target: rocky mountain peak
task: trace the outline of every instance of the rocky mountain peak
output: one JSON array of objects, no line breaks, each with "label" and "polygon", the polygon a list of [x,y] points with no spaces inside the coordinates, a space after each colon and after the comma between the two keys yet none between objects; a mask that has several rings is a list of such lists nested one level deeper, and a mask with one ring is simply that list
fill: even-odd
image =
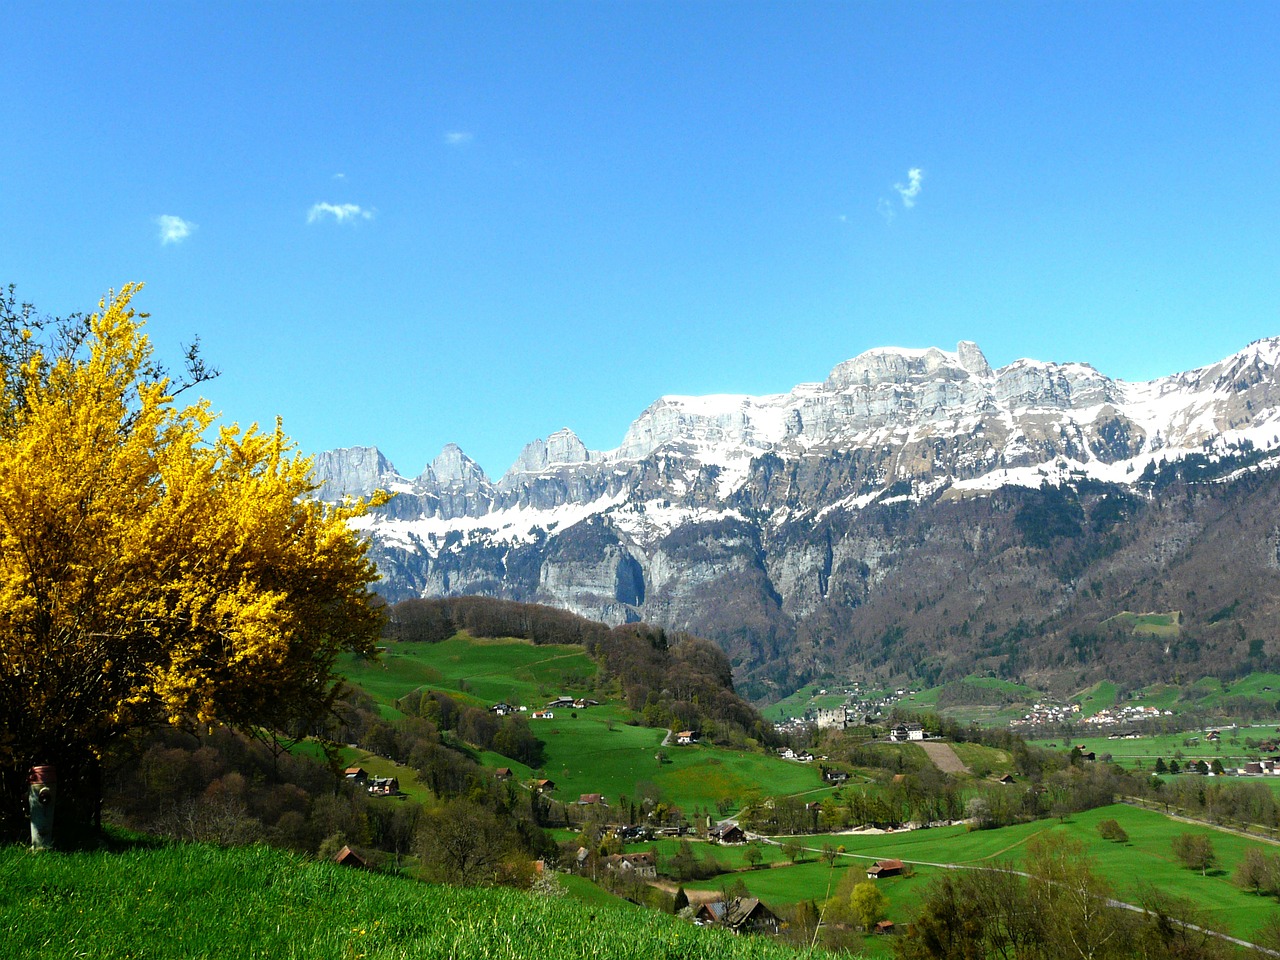
[{"label": "rocky mountain peak", "polygon": [[922,349],[896,348],[875,348],[837,365],[827,378],[826,387],[834,392],[859,387],[873,387],[883,384],[903,384],[928,380],[955,380],[968,379],[970,375],[990,376],[991,370],[978,346],[970,342],[963,342],[956,354],[933,347]]},{"label": "rocky mountain peak", "polygon": [[312,478],[318,484],[317,497],[327,500],[338,500],[346,496],[364,497],[380,488],[386,488],[400,478],[393,464],[374,446],[357,446],[325,451],[314,456],[312,466]]},{"label": "rocky mountain peak", "polygon": [[957,346],[957,356],[962,367],[976,377],[983,378],[988,378],[992,376],[993,372],[985,356],[977,344],[971,341],[960,341]]},{"label": "rocky mountain peak", "polygon": [[426,483],[444,486],[461,486],[466,488],[488,485],[490,481],[482,468],[462,451],[456,443],[448,443],[418,479],[420,483]]},{"label": "rocky mountain peak", "polygon": [[541,472],[556,466],[586,463],[590,461],[591,456],[585,445],[570,428],[564,428],[553,433],[544,440],[539,438],[526,445],[515,462],[509,470],[508,474]]}]

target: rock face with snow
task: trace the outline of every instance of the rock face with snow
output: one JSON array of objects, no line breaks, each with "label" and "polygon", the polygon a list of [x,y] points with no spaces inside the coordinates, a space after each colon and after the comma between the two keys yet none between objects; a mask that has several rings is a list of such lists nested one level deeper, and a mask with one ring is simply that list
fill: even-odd
[{"label": "rock face with snow", "polygon": [[[978,631],[1004,636],[1012,624],[1033,622],[1051,650],[1053,637],[1088,620],[1079,580],[1089,574],[1099,583],[1126,577],[1100,564],[1150,525],[1172,541],[1146,548],[1134,569],[1164,570],[1171,558],[1190,556],[1208,534],[1195,496],[1180,501],[1191,526],[1174,523],[1168,498],[1214,476],[1220,491],[1270,483],[1270,452],[1280,450],[1280,338],[1260,341],[1217,364],[1142,384],[1113,380],[1086,364],[1020,360],[994,371],[977,345],[962,341],[955,351],[876,349],[837,365],[825,380],[773,396],[663,396],[638,416],[613,451],[590,451],[568,428],[529,444],[497,483],[452,444],[415,479],[405,479],[371,447],[329,452],[316,458],[315,475],[325,498],[389,488],[400,495],[366,519],[388,599],[474,592],[555,604],[614,623],[640,618],[718,638],[738,659],[741,676],[765,684],[772,674],[790,680],[853,663],[918,674],[982,660]],[[1010,650],[995,656],[1006,671],[1027,653]],[[1032,618],[1013,609],[1028,602],[1044,608]],[[919,662],[902,661],[911,648]]]}]

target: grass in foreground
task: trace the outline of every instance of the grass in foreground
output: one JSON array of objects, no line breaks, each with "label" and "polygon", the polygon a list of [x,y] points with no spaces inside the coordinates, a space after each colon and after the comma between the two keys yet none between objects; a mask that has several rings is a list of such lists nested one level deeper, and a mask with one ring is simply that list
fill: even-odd
[{"label": "grass in foreground", "polygon": [[243,957],[264,960],[326,958],[501,960],[537,956],[628,960],[725,958],[729,960],[785,960],[804,955],[770,940],[702,929],[661,914],[527,894],[507,889],[486,890],[429,885],[317,863],[265,847],[223,849],[194,845],[176,845],[117,853],[31,854],[23,847],[0,847],[0,938],[5,956],[55,958],[95,957],[100,960]]}]

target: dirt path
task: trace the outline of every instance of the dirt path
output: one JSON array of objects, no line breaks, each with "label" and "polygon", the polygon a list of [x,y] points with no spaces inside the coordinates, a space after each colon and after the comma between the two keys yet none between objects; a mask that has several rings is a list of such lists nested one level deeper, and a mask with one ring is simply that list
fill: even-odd
[{"label": "dirt path", "polygon": [[960,759],[950,744],[941,741],[920,741],[920,745],[938,769],[946,774],[971,773],[969,769]]}]

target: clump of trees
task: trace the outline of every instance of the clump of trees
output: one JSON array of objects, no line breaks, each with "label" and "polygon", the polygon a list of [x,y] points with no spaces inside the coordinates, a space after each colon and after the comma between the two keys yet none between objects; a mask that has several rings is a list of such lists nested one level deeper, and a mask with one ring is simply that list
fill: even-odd
[{"label": "clump of trees", "polygon": [[1095,826],[1100,837],[1107,840],[1119,843],[1128,843],[1129,837],[1127,833],[1119,822],[1114,819],[1109,818],[1101,821]]},{"label": "clump of trees", "polygon": [[1226,945],[1195,924],[1199,915],[1193,906],[1149,891],[1141,897],[1142,914],[1111,905],[1111,891],[1078,841],[1057,834],[1038,838],[1029,845],[1024,879],[1011,868],[945,872],[931,884],[916,920],[894,946],[898,960],[940,960],[957,957],[1017,957],[1038,960],[1127,960],[1134,957],[1178,957],[1187,960],[1216,960],[1228,956]]}]

